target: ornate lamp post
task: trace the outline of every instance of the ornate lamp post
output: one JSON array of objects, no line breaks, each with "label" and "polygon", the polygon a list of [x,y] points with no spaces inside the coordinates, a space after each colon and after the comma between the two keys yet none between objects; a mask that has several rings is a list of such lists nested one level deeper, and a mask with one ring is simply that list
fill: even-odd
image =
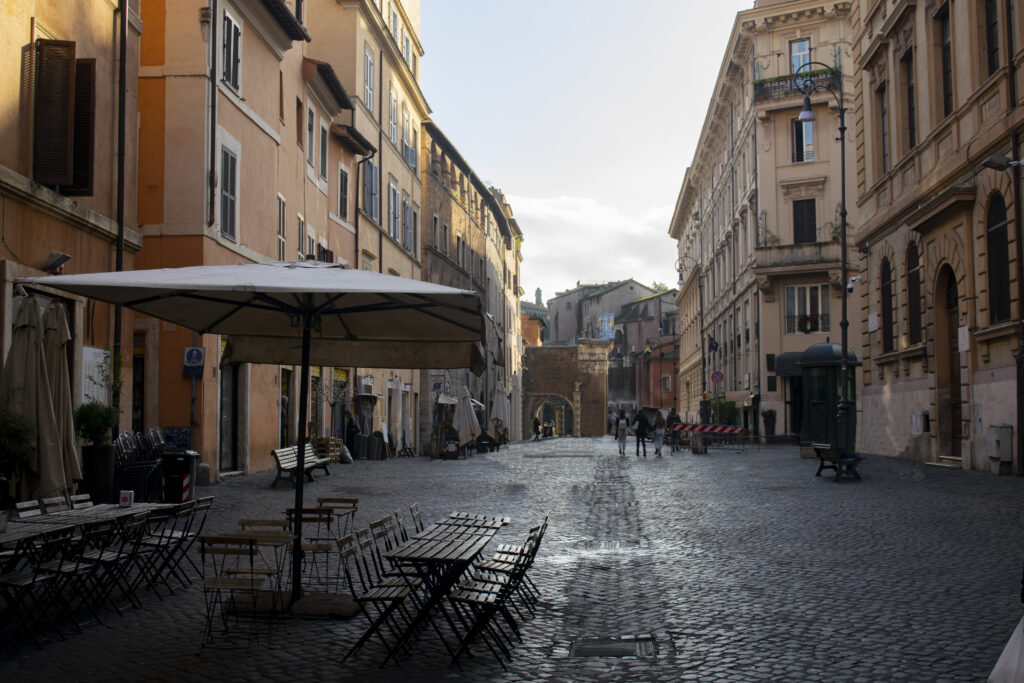
[{"label": "ornate lamp post", "polygon": [[[847,293],[848,289],[847,256],[846,147],[846,126],[841,71],[824,63],[811,61],[800,66],[795,76],[796,85],[804,95],[803,108],[797,120],[803,122],[813,122],[817,118],[811,107],[810,95],[821,90],[829,92],[836,100],[838,106],[841,173],[840,180],[841,197],[840,212],[841,269],[841,372],[840,376],[841,394],[837,412],[837,433],[839,449],[852,452],[856,446],[855,430],[851,429],[850,417],[853,409],[849,396]],[[802,70],[808,72],[812,69],[827,72],[827,79],[816,79],[811,73],[801,74]]]}]

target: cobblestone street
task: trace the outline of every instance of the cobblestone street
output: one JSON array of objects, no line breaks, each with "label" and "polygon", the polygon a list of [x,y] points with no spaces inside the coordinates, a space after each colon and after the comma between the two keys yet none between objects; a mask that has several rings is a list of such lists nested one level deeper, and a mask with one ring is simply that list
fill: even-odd
[{"label": "cobblestone street", "polygon": [[[455,510],[510,516],[513,521],[491,543],[516,542],[548,512],[551,524],[531,574],[544,596],[536,617],[525,621],[508,673],[482,648],[455,670],[435,634],[427,628],[400,662],[382,667],[383,648],[372,641],[347,663],[340,660],[367,624],[361,615],[349,620],[292,620],[268,642],[228,644],[221,636],[200,653],[204,608],[199,584],[161,601],[145,592],[144,606],[37,649],[29,642],[0,645],[0,679],[5,681],[204,680],[526,681],[546,680],[745,681],[984,681],[1022,612],[1018,602],[1021,559],[1022,481],[1016,478],[932,468],[905,461],[867,457],[862,465],[863,482],[838,484],[814,476],[817,461],[800,459],[795,446],[712,448],[707,455],[680,453],[663,457],[619,457],[613,440],[560,438],[520,444],[464,460],[397,459],[332,466],[332,475],[306,485],[306,499],[347,494],[360,498],[358,526],[417,501],[427,522]],[[272,472],[233,479],[199,492],[216,496],[207,531],[231,530],[238,518],[276,516],[293,502],[290,488],[269,489]],[[573,639],[636,636],[639,656],[573,657]]]}]

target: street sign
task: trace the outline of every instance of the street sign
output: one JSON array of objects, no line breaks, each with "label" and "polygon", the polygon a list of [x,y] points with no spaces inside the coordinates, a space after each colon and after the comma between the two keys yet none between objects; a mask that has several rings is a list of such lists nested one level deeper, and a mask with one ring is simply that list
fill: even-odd
[{"label": "street sign", "polygon": [[439,392],[441,389],[441,382],[434,382],[432,386],[432,391],[435,392]]},{"label": "street sign", "polygon": [[724,377],[723,373],[719,371],[712,372],[711,378],[714,383],[720,383],[724,381]]}]

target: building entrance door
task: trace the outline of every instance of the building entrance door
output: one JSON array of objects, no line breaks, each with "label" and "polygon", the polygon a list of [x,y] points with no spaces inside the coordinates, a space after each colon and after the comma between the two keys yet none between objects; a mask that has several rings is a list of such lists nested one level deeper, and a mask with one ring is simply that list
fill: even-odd
[{"label": "building entrance door", "polygon": [[936,339],[940,341],[936,352],[938,456],[958,460],[961,456],[962,424],[961,378],[959,339],[959,297],[955,274],[949,266],[945,266],[940,273],[936,298],[941,304],[935,307],[938,313],[937,320]]}]

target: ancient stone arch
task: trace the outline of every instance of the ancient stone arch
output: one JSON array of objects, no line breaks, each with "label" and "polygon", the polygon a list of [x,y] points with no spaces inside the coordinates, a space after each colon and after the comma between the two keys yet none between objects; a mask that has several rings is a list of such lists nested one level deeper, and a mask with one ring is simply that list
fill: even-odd
[{"label": "ancient stone arch", "polygon": [[523,382],[524,418],[524,434],[532,434],[532,420],[545,402],[562,401],[572,410],[571,434],[578,436],[602,436],[606,430],[608,371],[608,356],[613,346],[613,341],[588,341],[576,345],[527,347]]}]

